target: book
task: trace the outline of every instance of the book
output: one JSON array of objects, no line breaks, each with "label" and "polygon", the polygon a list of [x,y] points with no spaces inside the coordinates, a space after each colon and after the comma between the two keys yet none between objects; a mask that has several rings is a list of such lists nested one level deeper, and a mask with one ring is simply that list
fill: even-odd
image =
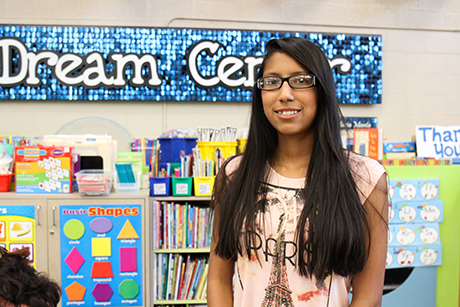
[{"label": "book", "polygon": [[197,265],[192,280],[188,296],[188,299],[193,299],[196,291],[197,289],[197,284],[200,279],[203,272],[203,268],[202,270],[204,264],[203,262],[204,260],[202,259],[198,259]]},{"label": "book", "polygon": [[162,273],[159,277],[159,295],[162,295],[158,297],[164,300],[166,293],[166,288],[165,286],[167,282],[167,278],[168,266],[169,263],[167,254],[161,254],[161,266],[160,270]]},{"label": "book", "polygon": [[171,299],[171,294],[173,281],[174,275],[174,271],[175,265],[174,267],[175,258],[175,254],[171,254],[173,253],[169,254],[169,263],[167,273],[167,279],[166,288],[165,299]]},{"label": "book", "polygon": [[208,266],[210,265],[207,263],[205,263],[202,275],[201,276],[200,280],[197,287],[197,290],[193,298],[196,299],[201,299],[203,290],[204,289],[204,285],[207,278]]},{"label": "book", "polygon": [[182,300],[184,296],[184,290],[186,282],[188,272],[190,264],[190,260],[191,256],[189,253],[186,260],[184,260],[183,265],[183,270],[181,278],[179,295],[178,296],[178,300]]},{"label": "book", "polygon": [[383,129],[377,128],[369,128],[363,129],[353,129],[353,135],[354,139],[353,152],[372,158],[376,160],[383,160]]},{"label": "book", "polygon": [[190,290],[191,288],[193,278],[195,275],[196,267],[197,269],[198,258],[194,258],[196,259],[193,261],[191,261],[190,268],[188,273],[186,286],[184,294],[184,299],[188,299]]},{"label": "book", "polygon": [[[184,280],[186,264],[186,258],[185,260],[182,256],[182,260],[180,269],[180,273],[179,277],[177,290],[175,298],[178,300],[180,300],[181,296],[180,297],[181,293],[184,283]],[[190,256],[189,254],[188,256]]]},{"label": "book", "polygon": [[188,292],[187,299],[192,299],[196,289],[196,281],[199,277],[202,264],[202,259],[198,258],[198,260],[195,266],[195,269],[193,273],[192,280],[190,283],[190,288]]}]

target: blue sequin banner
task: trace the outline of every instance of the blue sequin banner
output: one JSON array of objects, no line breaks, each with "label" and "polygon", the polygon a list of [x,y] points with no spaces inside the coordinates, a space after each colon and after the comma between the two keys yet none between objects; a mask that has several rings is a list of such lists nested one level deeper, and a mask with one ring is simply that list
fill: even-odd
[{"label": "blue sequin banner", "polygon": [[382,82],[382,37],[378,35],[359,35],[320,33],[199,29],[155,28],[99,27],[3,25],[0,29],[0,100],[64,100],[111,101],[215,101],[242,102],[251,101],[251,88],[263,54],[265,44],[269,39],[290,36],[306,37],[321,47],[330,60],[337,86],[337,94],[340,102],[346,104],[381,104]]}]

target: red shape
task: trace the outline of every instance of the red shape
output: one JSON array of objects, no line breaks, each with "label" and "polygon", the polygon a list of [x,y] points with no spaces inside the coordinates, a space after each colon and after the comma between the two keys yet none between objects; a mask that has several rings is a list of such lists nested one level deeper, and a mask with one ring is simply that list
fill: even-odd
[{"label": "red shape", "polygon": [[93,265],[91,273],[91,278],[113,278],[113,273],[111,265],[111,263],[107,261],[102,261],[104,262],[94,262]]}]

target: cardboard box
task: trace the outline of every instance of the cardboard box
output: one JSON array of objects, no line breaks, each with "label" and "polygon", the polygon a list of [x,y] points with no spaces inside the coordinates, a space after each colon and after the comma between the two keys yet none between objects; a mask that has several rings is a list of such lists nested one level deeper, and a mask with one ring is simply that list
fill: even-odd
[{"label": "cardboard box", "polygon": [[36,145],[38,146],[19,146],[15,147],[15,155],[16,193],[43,193],[62,194],[72,193],[73,179],[73,166],[72,161],[73,147],[61,147]]},{"label": "cardboard box", "polygon": [[384,145],[384,153],[396,153],[411,152],[415,152],[415,142],[385,142]]}]

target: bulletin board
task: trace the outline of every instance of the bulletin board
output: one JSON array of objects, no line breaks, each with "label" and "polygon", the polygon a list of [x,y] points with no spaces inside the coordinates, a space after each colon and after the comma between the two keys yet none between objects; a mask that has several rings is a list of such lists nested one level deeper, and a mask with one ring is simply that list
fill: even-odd
[{"label": "bulletin board", "polygon": [[140,205],[131,205],[122,204],[118,205],[60,205],[61,249],[61,280],[63,292],[62,300],[63,306],[73,305],[134,306],[143,306],[143,281],[142,254],[142,213]]},{"label": "bulletin board", "polygon": [[439,179],[439,199],[444,200],[444,221],[439,225],[442,241],[443,250],[442,259],[442,265],[437,267],[436,294],[436,307],[455,306],[459,306],[460,263],[460,245],[458,239],[460,235],[460,223],[457,221],[460,216],[460,166],[454,165],[448,166],[386,166],[389,179]]},{"label": "bulletin board", "polygon": [[35,207],[32,205],[24,205],[20,206],[14,205],[0,205],[0,246],[4,247],[11,252],[16,250],[25,248],[29,250],[30,253],[28,258],[31,265],[36,266],[36,244],[35,240],[36,236],[35,225]]}]

